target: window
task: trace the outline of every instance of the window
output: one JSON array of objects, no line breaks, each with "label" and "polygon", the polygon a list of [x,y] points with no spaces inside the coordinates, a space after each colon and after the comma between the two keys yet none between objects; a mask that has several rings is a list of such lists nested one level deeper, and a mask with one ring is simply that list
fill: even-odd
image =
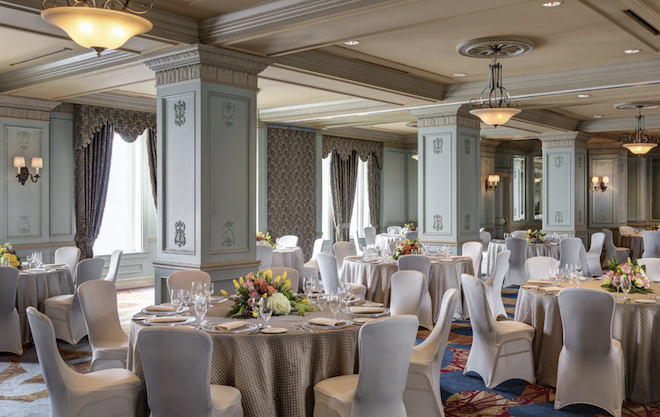
[{"label": "window", "polygon": [[[134,143],[125,142],[119,135],[114,135],[108,190],[103,218],[99,235],[94,245],[95,255],[107,255],[120,248],[124,253],[143,251],[143,223],[143,213],[150,200],[145,198],[144,191],[151,193],[144,184],[146,172],[147,159],[145,149],[145,135],[140,136]],[[153,209],[153,203],[149,206]]]},{"label": "window", "polygon": [[543,218],[542,212],[543,206],[543,164],[542,157],[536,155],[533,160],[534,160],[534,219],[539,220]]},{"label": "window", "polygon": [[526,174],[525,157],[521,156],[513,156],[513,222],[524,222],[526,217],[525,209],[526,191],[525,182]]}]

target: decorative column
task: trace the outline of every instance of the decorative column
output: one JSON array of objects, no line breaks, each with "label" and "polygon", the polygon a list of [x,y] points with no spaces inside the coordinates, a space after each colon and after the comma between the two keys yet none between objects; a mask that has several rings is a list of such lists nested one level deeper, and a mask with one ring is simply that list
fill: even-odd
[{"label": "decorative column", "polygon": [[502,142],[490,139],[481,138],[480,143],[481,174],[480,181],[481,210],[480,214],[481,218],[481,227],[484,227],[487,232],[495,233],[495,190],[487,191],[485,185],[490,174],[495,176],[495,155],[497,146]]},{"label": "decorative column", "polygon": [[[627,224],[627,213],[628,157],[629,151],[621,146],[621,142],[606,142],[590,143],[588,147],[589,163],[589,175],[587,179],[589,187],[589,200],[590,204],[589,217],[589,228],[596,232],[604,228],[612,228],[616,236],[618,232],[618,226]],[[594,190],[591,180],[592,176],[601,179],[605,177],[609,180],[605,190],[600,189]]]},{"label": "decorative column", "polygon": [[585,240],[587,235],[587,142],[592,136],[581,132],[566,132],[562,133],[543,134],[539,137],[542,143],[543,167],[543,231],[547,233],[564,233],[581,238]]},{"label": "decorative column", "polygon": [[419,157],[418,176],[418,220],[421,241],[433,250],[440,246],[447,245],[451,248],[453,253],[460,253],[462,244],[468,241],[479,239],[481,190],[480,132],[480,120],[470,114],[467,106],[452,106],[433,109],[426,109],[412,112],[418,119],[418,153]]},{"label": "decorative column", "polygon": [[195,44],[158,51],[140,59],[156,73],[158,126],[158,247],[155,268],[156,302],[168,299],[166,279],[173,272],[184,270],[200,270],[208,272],[218,288],[233,289],[230,280],[257,270],[260,264],[256,259],[256,152],[257,112],[256,107],[257,75],[272,62],[268,59],[199,44]]}]

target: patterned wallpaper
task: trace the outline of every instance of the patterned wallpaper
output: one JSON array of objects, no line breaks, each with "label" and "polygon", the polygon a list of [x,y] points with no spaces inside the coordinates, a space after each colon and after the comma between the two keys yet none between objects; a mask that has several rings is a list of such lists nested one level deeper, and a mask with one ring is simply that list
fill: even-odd
[{"label": "patterned wallpaper", "polygon": [[316,235],[316,195],[315,132],[311,131],[274,127],[268,126],[266,131],[267,137],[267,218],[268,232],[275,238],[285,235],[295,235],[299,237],[299,244],[305,255],[306,262],[311,256],[314,242]]}]

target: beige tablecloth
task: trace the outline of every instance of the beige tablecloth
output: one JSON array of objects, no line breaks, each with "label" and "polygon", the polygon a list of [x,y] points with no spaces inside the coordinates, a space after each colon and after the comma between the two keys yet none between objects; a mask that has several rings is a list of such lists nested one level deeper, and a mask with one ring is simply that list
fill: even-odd
[{"label": "beige tablecloth", "polygon": [[[538,256],[549,256],[559,260],[560,258],[560,247],[558,243],[546,242],[547,243],[534,244],[528,243],[527,252],[527,258]],[[494,271],[497,254],[502,251],[506,250],[506,244],[504,240],[497,239],[499,240],[492,240],[488,246],[487,265],[488,276],[492,275]]]},{"label": "beige tablecloth", "polygon": [[[397,262],[392,260],[376,263],[368,263],[354,259],[346,259],[341,274],[342,282],[358,283],[367,286],[366,299],[389,306],[390,299],[391,277],[398,269]],[[449,260],[443,261],[432,261],[429,281],[429,290],[432,301],[433,321],[437,322],[444,292],[451,288],[457,288],[460,296],[461,288],[461,273],[474,274],[472,260]],[[468,318],[467,306],[464,301],[457,306],[454,319]]]},{"label": "beige tablecloth", "polygon": [[[358,373],[357,345],[359,326],[355,325],[336,330],[317,330],[313,333],[294,330],[293,326],[311,318],[321,316],[321,312],[313,312],[304,317],[293,315],[271,318],[269,324],[273,327],[285,327],[289,329],[288,333],[275,335],[257,334],[210,334],[213,342],[210,379],[212,384],[235,386],[242,393],[242,404],[245,417],[313,417],[313,387],[317,382],[336,376]],[[143,385],[138,416],[147,417],[149,413],[146,398],[143,369],[136,343],[139,330],[145,326],[141,323],[133,322],[130,330],[127,368],[143,380]],[[209,309],[208,322],[219,322],[229,320],[226,316],[231,306],[231,302],[224,302]],[[327,309],[323,315],[327,317],[333,317]],[[340,313],[337,318],[350,318]]]},{"label": "beige tablecloth", "polygon": [[65,269],[39,273],[21,272],[19,276],[17,288],[16,307],[19,313],[23,343],[30,343],[32,338],[27,318],[26,309],[31,306],[43,313],[45,312],[44,302],[47,298],[59,295],[68,294],[73,294],[75,288],[73,282],[72,275],[66,267]]},{"label": "beige tablecloth", "polygon": [[273,251],[273,255],[271,263],[271,267],[284,267],[296,269],[299,274],[299,290],[302,291],[302,286],[304,274],[304,254],[300,248],[278,248]]},{"label": "beige tablecloth", "polygon": [[[657,377],[660,373],[660,304],[636,304],[634,298],[648,298],[648,295],[635,294],[630,297],[634,300],[628,304],[617,302],[614,313],[612,337],[621,342],[625,360],[626,398],[635,402],[645,404],[660,402],[660,381]],[[563,330],[557,296],[541,294],[521,288],[517,301],[515,320],[532,325],[537,330],[533,345],[537,384],[555,387],[556,383],[559,355],[563,345]],[[596,280],[581,284],[581,288],[600,289],[601,281]],[[660,284],[652,284],[654,295],[660,294]]]},{"label": "beige tablecloth", "polygon": [[634,259],[641,258],[644,250],[643,240],[642,235],[622,235],[620,239],[620,245],[630,249],[630,257]]},{"label": "beige tablecloth", "polygon": [[402,241],[406,238],[400,234],[393,234],[386,233],[382,234],[377,234],[375,243],[383,255],[391,254],[389,246],[390,242],[395,241]]}]

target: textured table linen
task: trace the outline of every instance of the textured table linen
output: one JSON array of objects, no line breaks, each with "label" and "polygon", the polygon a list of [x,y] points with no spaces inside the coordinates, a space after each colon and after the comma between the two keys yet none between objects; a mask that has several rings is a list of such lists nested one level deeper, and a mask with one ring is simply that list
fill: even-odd
[{"label": "textured table linen", "polygon": [[[560,246],[558,243],[546,242],[547,243],[533,244],[528,243],[527,252],[527,258],[538,256],[549,256],[559,260],[560,258]],[[487,259],[487,270],[490,277],[494,272],[497,255],[500,252],[506,250],[506,244],[504,240],[497,239],[499,240],[492,240],[489,245]],[[586,251],[585,254],[585,264],[586,266]]]},{"label": "textured table linen", "polygon": [[[383,303],[386,307],[390,304],[391,276],[399,270],[396,261],[391,260],[377,263],[368,263],[354,258],[345,260],[341,275],[341,281],[361,284],[367,287],[366,300]],[[474,275],[472,260],[449,260],[432,261],[429,282],[429,291],[432,301],[433,322],[437,322],[443,295],[449,288],[456,288],[461,294],[461,273]],[[468,318],[467,306],[464,301],[457,306],[454,318]]]},{"label": "textured table linen", "polygon": [[16,303],[16,307],[19,313],[22,337],[22,343],[30,343],[32,338],[27,318],[26,309],[31,306],[43,313],[45,313],[44,301],[48,298],[60,295],[73,294],[75,289],[71,273],[66,267],[65,269],[37,273],[27,272],[21,272],[18,279]]},{"label": "textured table linen", "polygon": [[634,259],[641,258],[643,253],[644,249],[643,239],[641,234],[636,234],[634,235],[622,235],[621,238],[620,246],[625,247],[630,249],[630,257]]},{"label": "textured table linen", "polygon": [[[626,399],[645,404],[660,402],[660,355],[660,304],[638,304],[633,301],[639,298],[648,298],[650,295],[634,294],[629,296],[634,300],[628,304],[616,302],[613,321],[613,337],[621,342],[625,360]],[[556,385],[559,355],[563,346],[563,330],[557,296],[541,294],[534,291],[521,288],[517,301],[515,320],[532,325],[536,330],[533,348],[537,384],[555,387]],[[580,288],[600,289],[601,281],[597,280],[582,283]],[[651,297],[660,294],[660,284],[652,284],[653,293]]]},{"label": "textured table linen", "polygon": [[271,267],[285,267],[295,269],[299,272],[299,291],[302,291],[302,286],[304,274],[304,254],[300,248],[278,248],[273,251],[273,255],[271,263]]},{"label": "textured table linen", "polygon": [[383,255],[387,255],[391,253],[389,246],[390,242],[395,241],[402,241],[406,238],[400,234],[393,234],[385,233],[383,234],[377,234],[375,243]]},{"label": "textured table linen", "polygon": [[[290,329],[286,334],[223,334],[209,333],[213,341],[210,380],[211,384],[235,386],[241,392],[244,417],[313,417],[313,386],[318,382],[332,377],[357,373],[358,369],[357,349],[359,325],[352,325],[342,329],[330,330],[317,330],[313,333],[294,330],[293,325],[322,315],[320,312],[313,312],[304,317],[293,315],[273,317],[268,322],[273,327],[284,327]],[[143,383],[138,415],[144,417],[149,416],[143,370],[137,343],[138,331],[146,325],[139,322],[133,322],[130,330],[127,368],[141,378]],[[231,320],[226,316],[232,304],[228,301],[210,308],[206,319],[211,323]],[[351,317],[341,313],[336,317],[346,319]],[[332,317],[331,313],[326,310],[323,317]]]}]

